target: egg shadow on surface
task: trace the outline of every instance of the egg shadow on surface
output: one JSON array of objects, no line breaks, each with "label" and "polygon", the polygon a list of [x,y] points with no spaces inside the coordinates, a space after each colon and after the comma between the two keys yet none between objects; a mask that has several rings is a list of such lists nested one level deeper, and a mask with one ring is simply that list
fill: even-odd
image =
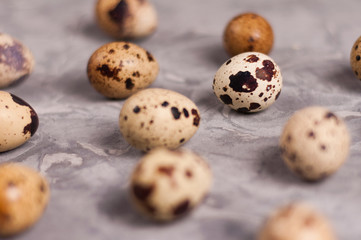
[{"label": "egg shadow on surface", "polygon": [[350,92],[361,93],[361,80],[357,79],[350,66],[345,64],[340,64],[341,66],[337,68],[332,68],[332,69],[327,76],[329,80],[329,82],[340,87],[340,88]]},{"label": "egg shadow on surface", "polygon": [[126,222],[130,225],[135,225],[142,226],[147,225],[150,223],[137,213],[132,204],[129,194],[129,188],[122,189],[113,186],[108,188],[105,192],[103,196],[98,204],[98,209],[103,213],[109,217],[113,221],[119,221]]},{"label": "egg shadow on surface", "polygon": [[141,215],[135,208],[132,202],[130,195],[130,191],[128,187],[121,189],[118,187],[113,186],[108,188],[104,194],[104,197],[101,198],[102,200],[98,202],[98,209],[104,214],[108,216],[111,220],[116,222],[120,221],[130,225],[133,227],[153,227],[157,229],[160,227],[166,227],[175,224],[188,216],[189,218],[189,213],[183,217],[169,222],[165,222],[155,221],[151,219]]},{"label": "egg shadow on surface", "polygon": [[270,177],[275,180],[282,183],[290,183],[299,185],[308,184],[303,181],[296,176],[288,169],[283,160],[281,156],[281,151],[278,145],[273,145],[261,150],[262,154],[259,160],[258,170],[257,171],[259,175],[266,175],[267,178]]},{"label": "egg shadow on surface", "polygon": [[93,143],[95,145],[99,148],[104,150],[105,153],[110,156],[117,157],[123,156],[130,157],[135,159],[139,159],[143,156],[143,152],[129,145],[124,138],[120,132],[117,119],[112,121],[104,122],[105,127],[102,129],[101,134],[103,135],[98,135],[96,139],[98,141]]},{"label": "egg shadow on surface", "polygon": [[213,218],[211,219],[202,219],[202,222],[200,228],[202,231],[203,239],[219,239],[236,240],[240,239],[249,240],[256,239],[255,228],[253,232],[253,227],[248,222],[242,223],[242,220],[222,219]]},{"label": "egg shadow on surface", "polygon": [[[86,65],[83,74],[79,74],[78,72],[70,72],[66,74],[65,74],[63,78],[58,80],[57,81],[56,85],[57,89],[61,89],[65,92],[67,97],[75,98],[74,101],[75,101],[85,100],[93,102],[97,102],[102,101],[100,102],[112,101],[112,99],[109,99],[105,97],[96,91],[91,85],[86,75]],[[64,80],[64,79],[68,79],[69,80]],[[66,83],[64,82],[67,81]]]},{"label": "egg shadow on surface", "polygon": [[81,26],[81,32],[86,36],[92,39],[94,39],[98,41],[104,41],[108,42],[113,41],[115,40],[109,36],[104,32],[103,32],[100,28],[96,23],[94,19],[94,21],[89,20],[84,22],[83,22]]}]

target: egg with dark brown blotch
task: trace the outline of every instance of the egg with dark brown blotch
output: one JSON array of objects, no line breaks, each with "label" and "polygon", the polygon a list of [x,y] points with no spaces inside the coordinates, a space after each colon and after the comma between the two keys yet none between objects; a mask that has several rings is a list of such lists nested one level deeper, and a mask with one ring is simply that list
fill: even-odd
[{"label": "egg with dark brown blotch", "polygon": [[247,52],[235,56],[226,61],[218,70],[215,75],[212,88],[215,94],[222,103],[239,112],[243,112],[245,113],[261,111],[269,107],[277,100],[280,95],[282,87],[282,75],[279,67],[272,58],[264,54],[256,52]]},{"label": "egg with dark brown blotch", "polygon": [[89,60],[87,68],[87,72],[90,83],[99,93],[109,98],[120,99],[125,98],[140,90],[149,86],[157,77],[159,70],[159,66],[157,61],[153,55],[148,51],[133,43],[127,42],[112,42],[102,46],[93,53]]},{"label": "egg with dark brown blotch", "polygon": [[37,129],[39,123],[38,116],[32,107],[26,102],[20,98],[8,92],[0,91],[0,152],[3,152],[11,150],[23,144],[27,141],[33,136]]},{"label": "egg with dark brown blotch", "polygon": [[137,209],[146,216],[159,221],[169,221],[183,216],[199,205],[208,193],[212,182],[212,174],[208,165],[204,159],[195,153],[183,149],[171,150],[164,148],[157,148],[146,154],[139,162],[132,174],[130,186],[132,201]]},{"label": "egg with dark brown blotch", "polygon": [[143,151],[148,151],[157,147],[162,147],[174,149],[185,143],[195,134],[199,127],[200,121],[200,116],[199,111],[195,103],[185,96],[179,93],[166,89],[150,88],[138,92],[127,99],[124,103],[119,116],[119,126],[122,134],[126,141],[134,147]]},{"label": "egg with dark brown blotch", "polygon": [[224,32],[223,37],[223,41],[225,50],[232,56],[245,52],[260,52],[266,54],[270,52],[273,46],[274,37],[272,28],[266,19],[261,16],[254,13],[245,13],[237,16],[230,20],[227,25]]},{"label": "egg with dark brown blotch", "polygon": [[34,58],[32,54],[29,49],[20,42],[11,36],[6,34],[0,33],[0,88],[4,88],[14,83],[26,79],[33,69],[35,62]]},{"label": "egg with dark brown blotch", "polygon": [[120,39],[129,39],[146,37],[151,34],[156,30],[158,22],[157,17],[157,12],[151,3],[147,0],[98,0],[96,7],[96,20],[101,29],[112,37]]},{"label": "egg with dark brown blotch", "polygon": [[0,164],[0,236],[10,236],[24,231],[36,223],[42,215],[48,203],[50,195],[50,191],[49,186],[45,178],[36,171],[30,168],[18,164],[10,163]]}]

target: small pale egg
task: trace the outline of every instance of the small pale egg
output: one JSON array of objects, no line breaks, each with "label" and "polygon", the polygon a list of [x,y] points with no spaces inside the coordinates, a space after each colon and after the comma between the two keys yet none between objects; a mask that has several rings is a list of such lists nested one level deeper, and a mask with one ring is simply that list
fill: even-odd
[{"label": "small pale egg", "polygon": [[176,92],[166,89],[150,88],[138,92],[127,99],[122,108],[119,117],[119,125],[121,133],[127,142],[136,148],[144,151],[148,151],[156,147],[164,147],[174,149],[185,143],[195,134],[199,127],[200,121],[200,115],[197,106],[188,98]]},{"label": "small pale egg", "polygon": [[40,218],[44,211],[49,199],[50,192],[47,180],[34,170],[19,164],[14,164],[0,164],[0,236],[10,236],[22,232],[34,224]]},{"label": "small pale egg", "polygon": [[6,34],[0,33],[0,88],[4,88],[8,86],[13,83],[18,82],[25,79],[33,70],[35,62],[34,58],[30,50],[19,41],[15,39],[11,36]]},{"label": "small pale egg", "polygon": [[282,152],[282,156],[284,161],[290,170],[305,180],[314,181],[327,177],[339,169],[347,158],[349,152],[350,136],[347,127],[341,118],[337,117],[334,113],[323,107],[315,106],[311,106],[300,110],[293,114],[284,127],[283,131],[280,138],[280,147]]},{"label": "small pale egg", "polygon": [[133,202],[137,209],[146,216],[159,221],[169,221],[179,217],[183,216],[198,205],[206,196],[211,186],[212,178],[212,173],[207,163],[198,155],[192,152],[183,149],[171,150],[164,148],[158,148],[151,151],[140,160],[133,173],[131,179],[131,183],[130,190]]},{"label": "small pale egg", "polygon": [[156,10],[148,0],[98,0],[96,7],[96,20],[101,29],[112,37],[120,39],[129,39],[146,37],[155,31],[158,23]]},{"label": "small pale egg", "polygon": [[239,112],[257,112],[265,109],[272,105],[278,98],[281,92],[282,86],[282,77],[279,66],[268,56],[264,54],[255,52],[246,52],[232,57],[221,66],[215,75],[212,88],[215,94],[221,102]]},{"label": "small pale egg", "polygon": [[332,227],[327,219],[307,204],[303,203],[292,203],[278,209],[272,214],[269,217],[262,228],[258,236],[257,240],[287,240],[291,239],[296,240],[303,240],[307,239],[311,240],[336,240],[336,237]]},{"label": "small pale egg", "polygon": [[34,110],[30,105],[20,98],[8,92],[0,91],[0,152],[4,152],[15,148],[23,144],[30,139],[30,137],[34,135],[38,127],[39,122],[37,114]]},{"label": "small pale egg", "polygon": [[94,52],[90,58],[88,63],[87,70],[88,77],[91,84],[99,93],[109,98],[120,99],[125,98],[136,92],[149,86],[157,77],[159,70],[159,66],[157,61],[151,53],[135,44],[128,42],[113,42],[104,45]]},{"label": "small pale egg", "polygon": [[274,37],[273,36],[273,31],[271,26],[266,19],[254,13],[245,13],[237,16],[232,19],[227,25],[223,35],[223,39],[224,47],[231,57],[241,53],[248,52],[259,52],[267,54],[271,51],[273,44]]}]

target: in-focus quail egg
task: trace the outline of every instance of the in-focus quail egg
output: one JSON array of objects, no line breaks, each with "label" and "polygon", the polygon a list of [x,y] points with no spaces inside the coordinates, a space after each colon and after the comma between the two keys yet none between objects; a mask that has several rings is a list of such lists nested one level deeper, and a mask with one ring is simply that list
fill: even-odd
[{"label": "in-focus quail egg", "polygon": [[121,133],[128,143],[137,148],[144,151],[148,151],[156,147],[164,147],[174,149],[188,141],[195,133],[199,129],[200,115],[197,106],[188,98],[176,92],[166,89],[150,88],[138,92],[127,99],[122,107],[119,118],[119,125]]},{"label": "in-focus quail egg", "polygon": [[232,57],[221,66],[215,75],[212,88],[215,94],[221,102],[235,110],[241,112],[257,112],[266,109],[275,102],[281,93],[282,83],[282,76],[278,65],[268,56],[264,54],[255,52],[246,52]]},{"label": "in-focus quail egg", "polygon": [[194,153],[183,149],[171,150],[163,148],[158,148],[151,151],[141,159],[134,171],[131,178],[131,194],[133,202],[136,207],[140,212],[153,219],[163,221],[168,221],[184,215],[200,203],[204,199],[210,188],[212,180],[211,170],[207,164],[201,157]]},{"label": "in-focus quail egg", "polygon": [[0,152],[4,152],[15,148],[23,144],[33,136],[36,131],[38,127],[39,122],[37,114],[34,110],[30,105],[20,98],[8,92],[0,91]]},{"label": "in-focus quail egg", "polygon": [[88,63],[87,72],[90,83],[98,92],[107,97],[110,98],[120,99],[125,98],[136,92],[149,86],[157,77],[159,69],[158,63],[151,53],[135,44],[128,42],[113,42],[104,45],[94,52],[90,58]]},{"label": "in-focus quail egg", "polygon": [[0,236],[8,236],[16,234],[23,231],[33,225],[42,215],[49,200],[50,192],[48,184],[45,178],[44,178],[36,171],[19,164],[8,163],[0,165]]},{"label": "in-focus quail egg", "polygon": [[6,87],[13,83],[24,79],[32,72],[34,65],[35,61],[33,56],[29,49],[20,42],[11,36],[6,34],[0,33],[0,88]]},{"label": "in-focus quail egg", "polygon": [[349,152],[350,138],[347,127],[343,121],[333,113],[324,107],[312,106],[300,110],[293,114],[286,124],[281,135],[280,144],[283,159],[289,169],[299,176],[310,181],[321,179],[335,172],[343,163],[346,159]]},{"label": "in-focus quail egg", "polygon": [[330,224],[327,219],[307,204],[303,203],[292,203],[280,208],[269,217],[259,233],[258,240],[290,240],[288,239],[297,240],[336,240],[334,232]]},{"label": "in-focus quail egg", "polygon": [[96,7],[96,19],[98,24],[103,31],[115,38],[122,39],[139,38],[147,36],[154,32],[157,26],[157,14],[155,9],[151,3],[147,0],[98,0]]},{"label": "in-focus quail egg", "polygon": [[245,13],[237,16],[232,19],[227,25],[223,35],[223,39],[224,47],[231,57],[232,56],[242,53],[247,52],[259,52],[267,54],[271,51],[273,44],[274,37],[272,28],[266,19],[254,13]]}]

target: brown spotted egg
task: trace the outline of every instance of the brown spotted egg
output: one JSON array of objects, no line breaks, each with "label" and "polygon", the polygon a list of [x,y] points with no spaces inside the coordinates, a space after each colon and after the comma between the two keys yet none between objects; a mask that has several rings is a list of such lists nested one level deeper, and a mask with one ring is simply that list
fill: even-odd
[{"label": "brown spotted egg", "polygon": [[148,0],[98,0],[96,7],[96,20],[101,29],[112,37],[120,39],[139,38],[147,36],[153,33],[156,29],[158,23],[156,10]]},{"label": "brown spotted egg", "polygon": [[9,163],[11,164],[4,164],[0,165],[0,236],[8,236],[16,234],[25,230],[34,224],[42,215],[49,200],[50,192],[46,179],[33,169],[17,164]]},{"label": "brown spotted egg", "polygon": [[15,148],[23,144],[33,136],[37,129],[39,123],[37,114],[34,110],[30,105],[20,98],[8,92],[0,91],[0,152],[4,152]]},{"label": "brown spotted egg", "polygon": [[32,72],[34,65],[35,61],[33,56],[29,49],[20,42],[9,35],[0,33],[0,88],[6,87],[13,83],[24,79]]},{"label": "brown spotted egg", "polygon": [[282,206],[269,216],[269,217],[262,228],[258,236],[257,240],[290,240],[288,239],[297,240],[336,240],[335,234],[331,225],[327,219],[307,204],[298,202]]},{"label": "brown spotted egg", "polygon": [[351,67],[356,77],[360,80],[361,80],[361,35],[355,42],[351,50],[350,57],[350,61]]},{"label": "brown spotted egg", "polygon": [[327,109],[323,107],[315,106],[311,106],[300,110],[293,114],[284,127],[283,131],[280,138],[280,147],[282,151],[282,156],[284,161],[290,170],[305,180],[313,181],[318,180],[330,175],[340,168],[347,158],[349,152],[350,138],[348,130],[343,120]]},{"label": "brown spotted egg", "polygon": [[185,143],[195,134],[198,129],[200,121],[200,115],[197,106],[188,98],[176,92],[166,89],[150,88],[138,92],[127,99],[122,108],[119,117],[119,126],[122,134],[126,141],[136,148],[145,151],[158,147],[164,147],[174,149]]},{"label": "brown spotted egg", "polygon": [[212,177],[211,171],[207,163],[199,156],[193,152],[181,149],[175,150],[171,150],[164,148],[158,148],[151,151],[140,160],[133,173],[131,179],[131,197],[136,208],[145,215],[153,219],[161,221],[168,221],[183,216],[198,205],[205,197],[211,187]]},{"label": "brown spotted egg", "polygon": [[282,76],[278,65],[268,56],[264,54],[255,52],[246,52],[232,57],[221,66],[215,75],[212,88],[215,94],[221,102],[239,112],[257,112],[266,109],[274,103],[280,95],[282,86]]},{"label": "brown spotted egg", "polygon": [[273,44],[274,39],[273,35],[273,31],[271,26],[267,20],[261,16],[254,13],[244,13],[234,17],[234,18],[230,20],[226,27],[224,31],[223,38],[224,47],[231,57],[232,56],[245,52],[253,51],[267,54],[271,51]]},{"label": "brown spotted egg", "polygon": [[104,45],[94,52],[90,58],[88,63],[87,72],[90,83],[98,92],[107,97],[110,98],[120,99],[125,98],[136,92],[149,86],[157,77],[159,69],[158,63],[151,53],[135,44],[128,42],[113,42]]}]

